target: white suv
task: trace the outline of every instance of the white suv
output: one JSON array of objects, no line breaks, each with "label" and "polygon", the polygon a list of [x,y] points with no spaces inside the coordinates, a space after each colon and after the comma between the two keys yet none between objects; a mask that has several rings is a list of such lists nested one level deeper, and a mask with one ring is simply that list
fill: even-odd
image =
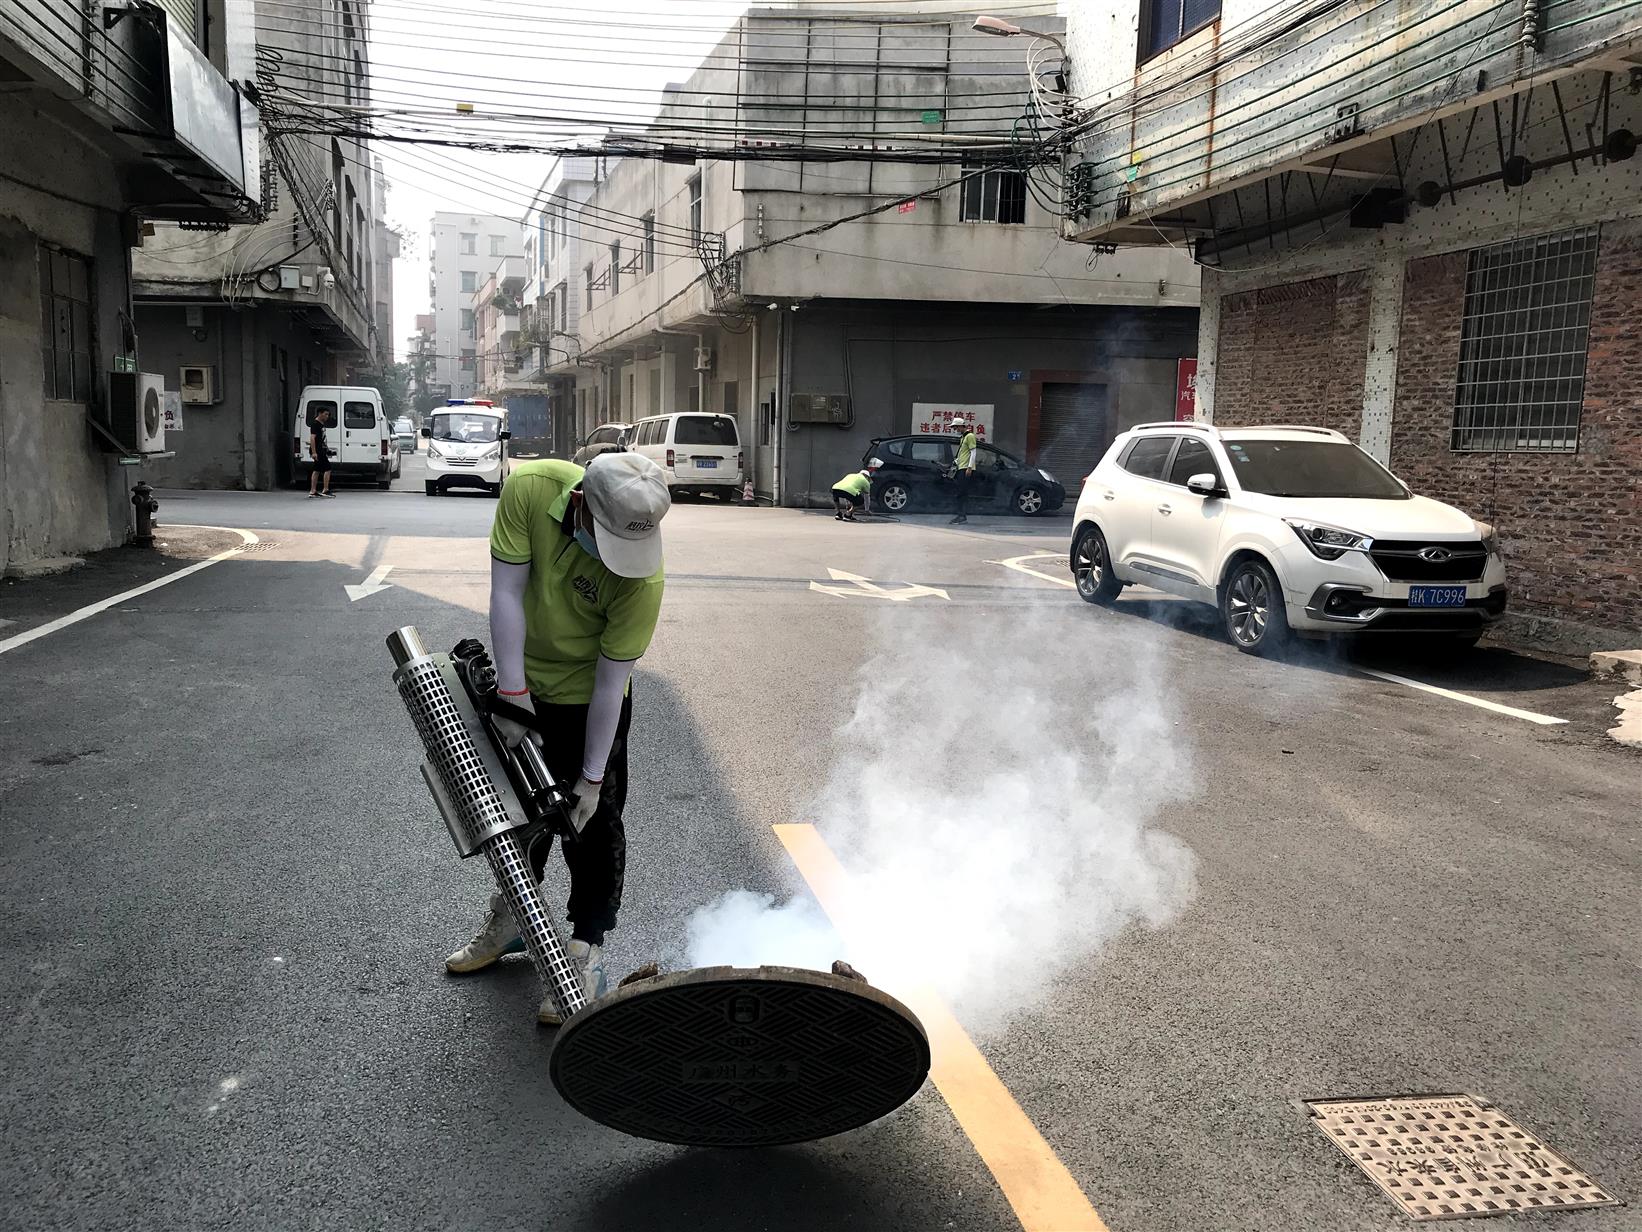
[{"label": "white suv", "polygon": [[1214,606],[1220,611],[1229,639],[1252,655],[1275,653],[1294,630],[1308,635],[1371,631],[1428,632],[1470,646],[1506,608],[1505,572],[1493,528],[1448,505],[1420,497],[1337,431],[1288,425],[1220,430],[1201,423],[1144,423],[1120,435],[1087,479],[1077,505],[1070,561],[1079,594],[1090,603],[1111,603],[1126,583],[1142,584]]}]

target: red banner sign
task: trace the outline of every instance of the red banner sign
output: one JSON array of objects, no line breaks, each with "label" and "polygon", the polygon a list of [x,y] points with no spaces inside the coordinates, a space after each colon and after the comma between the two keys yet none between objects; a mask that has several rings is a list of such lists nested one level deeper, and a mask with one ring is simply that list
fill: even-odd
[{"label": "red banner sign", "polygon": [[1174,418],[1176,422],[1192,421],[1196,418],[1197,406],[1197,380],[1198,360],[1194,358],[1181,358],[1177,364],[1177,398]]}]

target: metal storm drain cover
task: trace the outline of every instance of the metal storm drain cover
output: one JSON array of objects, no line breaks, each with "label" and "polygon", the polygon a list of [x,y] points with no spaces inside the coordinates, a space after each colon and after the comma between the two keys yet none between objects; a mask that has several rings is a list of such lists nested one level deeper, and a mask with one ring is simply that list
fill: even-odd
[{"label": "metal storm drain cover", "polygon": [[1418,1221],[1507,1214],[1531,1210],[1567,1210],[1619,1204],[1618,1200],[1558,1154],[1490,1105],[1463,1094],[1359,1100],[1307,1101],[1317,1126],[1411,1218]]},{"label": "metal storm drain cover", "polygon": [[895,999],[863,982],[838,975],[784,967],[739,968],[719,967],[672,973],[634,983],[586,1006],[561,1027],[549,1060],[552,1082],[566,1102],[588,1118],[633,1136],[679,1144],[728,1147],[777,1145],[818,1139],[868,1123],[896,1109],[920,1089],[931,1063],[927,1037],[916,1017]]}]

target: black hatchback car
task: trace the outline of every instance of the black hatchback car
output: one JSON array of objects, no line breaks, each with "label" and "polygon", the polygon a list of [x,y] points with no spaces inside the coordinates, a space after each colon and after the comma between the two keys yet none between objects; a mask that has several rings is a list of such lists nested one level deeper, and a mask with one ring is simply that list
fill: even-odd
[{"label": "black hatchback car", "polygon": [[[944,475],[954,463],[958,441],[953,435],[929,434],[874,439],[863,458],[862,467],[872,472],[873,507],[890,513],[946,512],[956,507],[956,485]],[[1065,501],[1066,489],[1051,475],[988,443],[979,444],[974,479],[969,495],[972,511],[1002,511],[1029,516],[1057,511]]]}]

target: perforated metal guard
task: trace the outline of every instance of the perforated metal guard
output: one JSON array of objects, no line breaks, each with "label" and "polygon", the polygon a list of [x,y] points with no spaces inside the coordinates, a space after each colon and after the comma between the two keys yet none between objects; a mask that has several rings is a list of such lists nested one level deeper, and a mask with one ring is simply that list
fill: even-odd
[{"label": "perforated metal guard", "polygon": [[1531,1210],[1565,1210],[1618,1204],[1618,1200],[1500,1111],[1466,1095],[1441,1095],[1361,1100],[1313,1101],[1308,1104],[1318,1128],[1412,1219],[1418,1221],[1508,1214]]},{"label": "perforated metal guard", "polygon": [[585,994],[530,875],[524,849],[509,827],[516,823],[472,736],[466,716],[467,699],[454,696],[437,658],[410,659],[393,676],[427,755],[471,838],[482,841],[482,850],[517,924],[537,973],[566,1016],[585,1005]]},{"label": "perforated metal guard", "polygon": [[865,983],[830,974],[782,967],[747,969],[719,967],[669,974],[635,984],[589,1004],[561,1028],[550,1058],[551,1079],[565,1101],[588,1118],[630,1135],[678,1144],[728,1147],[776,1145],[818,1139],[869,1123],[897,1108],[919,1090],[931,1065],[928,1038],[916,1017],[895,999]]}]

